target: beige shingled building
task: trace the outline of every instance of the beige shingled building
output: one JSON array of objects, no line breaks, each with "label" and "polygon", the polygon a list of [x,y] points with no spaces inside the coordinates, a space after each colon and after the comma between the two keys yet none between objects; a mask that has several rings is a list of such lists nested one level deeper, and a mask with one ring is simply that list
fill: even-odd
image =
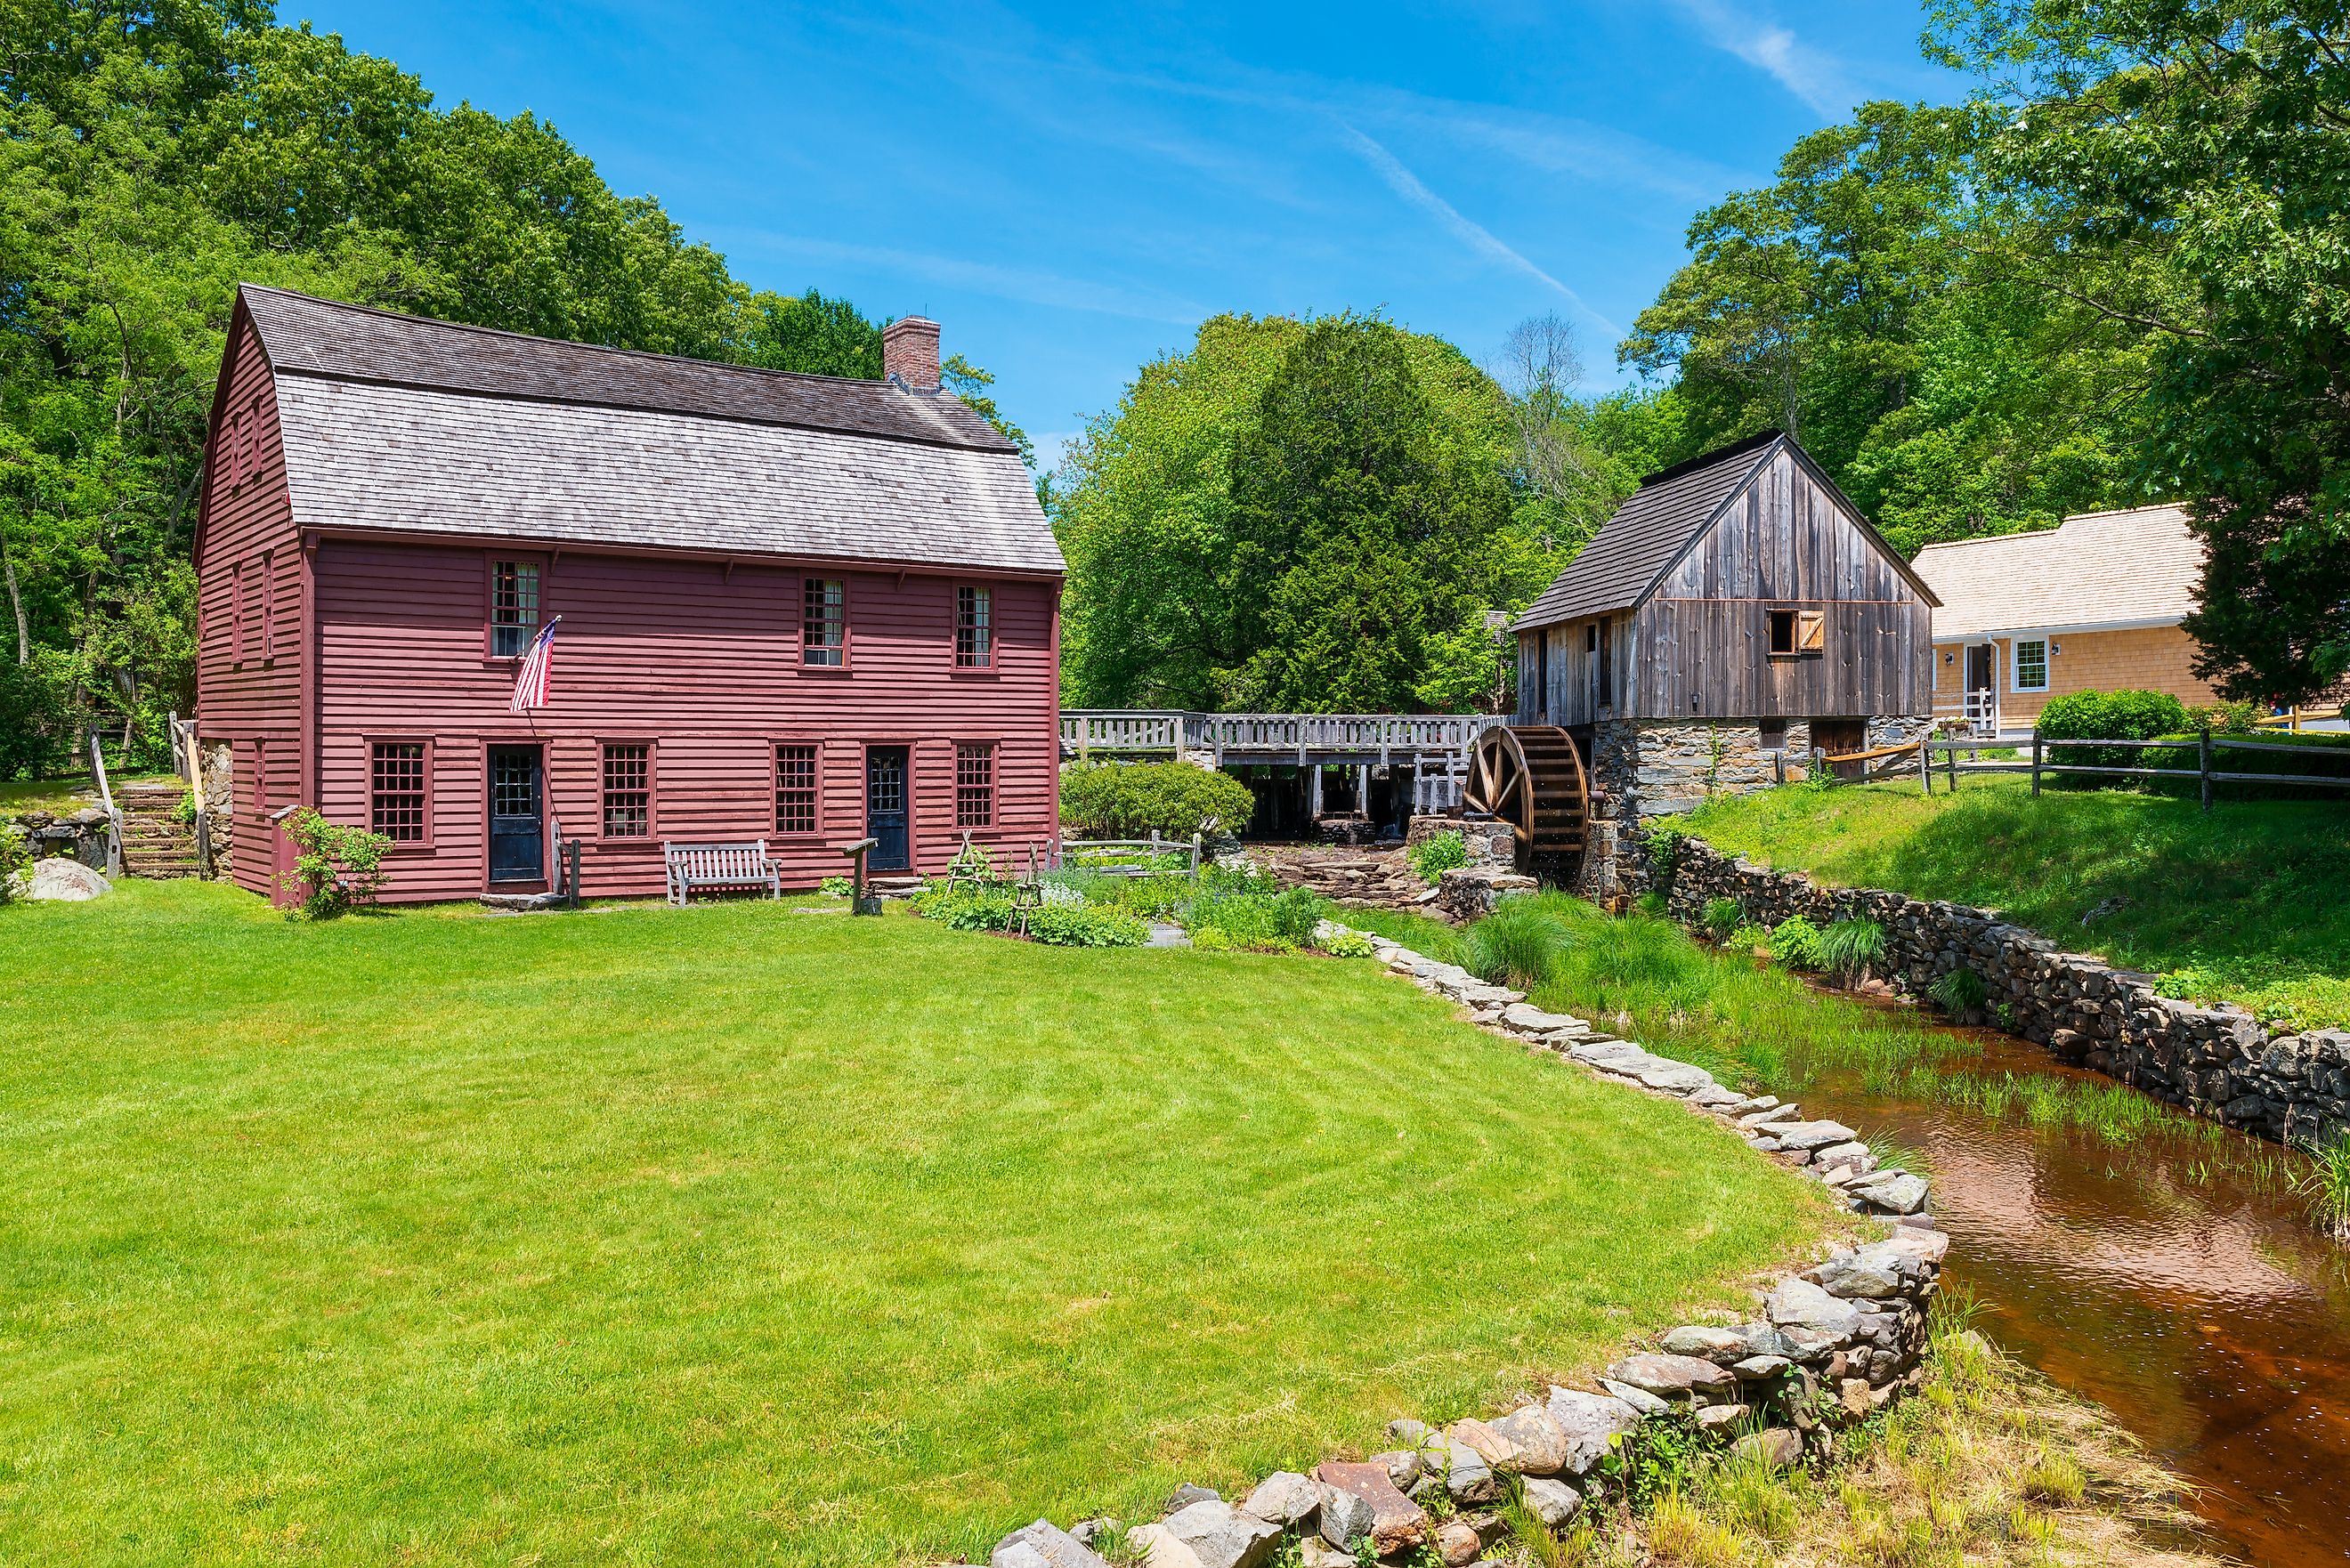
[{"label": "beige shingled building", "polygon": [[1941,602],[1933,618],[1936,716],[1970,718],[1984,732],[2027,732],[2050,698],[2077,691],[2129,688],[2168,692],[2192,705],[2212,702],[2217,695],[2190,670],[2196,646],[2178,623],[2190,609],[2204,556],[2180,505],[2162,505],[2073,515],[2054,529],[1926,546],[1911,564]]}]

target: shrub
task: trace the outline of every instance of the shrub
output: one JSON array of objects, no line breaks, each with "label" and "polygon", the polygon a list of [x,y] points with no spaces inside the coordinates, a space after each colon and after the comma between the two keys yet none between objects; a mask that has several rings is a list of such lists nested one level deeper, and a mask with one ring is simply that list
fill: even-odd
[{"label": "shrub", "polygon": [[1465,842],[1461,833],[1452,829],[1432,835],[1410,850],[1409,858],[1413,868],[1426,883],[1432,886],[1438,883],[1443,871],[1464,867],[1467,863]]},{"label": "shrub", "polygon": [[2208,706],[2188,709],[2190,725],[2199,727],[2208,726],[2216,733],[2238,735],[2254,733],[2265,711],[2260,704],[2247,701],[2221,701]]},{"label": "shrub", "polygon": [[1007,888],[961,885],[950,891],[943,883],[925,888],[910,901],[915,913],[962,930],[1006,930],[1014,920],[1013,894]]},{"label": "shrub", "polygon": [[1988,988],[1981,976],[1970,968],[1960,967],[1938,977],[1928,989],[1929,998],[1944,1011],[1954,1015],[1968,1013],[1982,1006],[1988,998]]},{"label": "shrub", "polygon": [[1029,912],[1026,926],[1027,935],[1035,941],[1049,945],[1088,948],[1120,948],[1143,946],[1149,939],[1149,929],[1141,919],[1122,910],[1083,905],[1048,905]]},{"label": "shrub", "polygon": [[1814,971],[1823,966],[1819,929],[1801,915],[1782,921],[1772,930],[1769,942],[1772,958],[1786,969]]},{"label": "shrub", "polygon": [[1178,918],[1197,946],[1202,932],[1214,932],[1225,947],[1248,950],[1295,951],[1312,945],[1315,930],[1324,917],[1325,903],[1318,896],[1303,888],[1285,891],[1201,892],[1185,907]]},{"label": "shrub", "polygon": [[316,920],[336,917],[354,908],[372,905],[385,877],[380,863],[394,845],[390,837],[363,828],[332,823],[314,807],[303,806],[288,815],[280,826],[297,850],[293,869],[280,876],[281,886],[300,897],[290,916]]},{"label": "shrub", "polygon": [[1646,836],[1646,848],[1652,877],[1659,886],[1669,884],[1676,870],[1682,839],[1688,836],[1678,827],[1660,824],[1649,828]]},{"label": "shrub", "polygon": [[1700,926],[1717,944],[1727,944],[1732,934],[1744,924],[1744,910],[1736,898],[1721,895],[1709,900],[1705,906],[1700,918]]},{"label": "shrub", "polygon": [[1246,824],[1253,811],[1253,798],[1243,782],[1227,774],[1173,763],[1074,764],[1062,770],[1060,811],[1063,826],[1081,836],[1114,838],[1140,836],[1155,831],[1185,838],[1221,827],[1236,831]]},{"label": "shrub", "polygon": [[1317,945],[1321,950],[1335,957],[1357,958],[1373,956],[1375,950],[1371,939],[1365,933],[1349,929],[1340,928],[1319,939]]},{"label": "shrub", "polygon": [[1752,923],[1740,925],[1726,940],[1723,945],[1735,951],[1751,952],[1758,949],[1767,949],[1772,934],[1768,927]]},{"label": "shrub", "polygon": [[[2091,691],[2071,693],[2053,699],[2042,711],[2037,728],[2043,738],[2147,741],[2189,728],[2188,711],[2178,697],[2132,689],[2108,692]],[[2128,767],[2155,764],[2151,754],[2129,748],[2063,747],[2049,754],[2049,762],[2093,766]],[[2070,780],[2079,787],[2095,787],[2093,774]]]},{"label": "shrub", "polygon": [[1523,898],[1503,898],[1492,914],[1470,926],[1462,940],[1462,966],[1489,982],[1530,991],[1552,979],[1572,935],[1567,927],[1556,917]]},{"label": "shrub", "polygon": [[1831,923],[1818,937],[1817,949],[1821,965],[1848,985],[1865,977],[1872,967],[1881,962],[1887,948],[1883,926],[1868,919],[1843,919]]},{"label": "shrub", "polygon": [[27,873],[32,862],[30,848],[25,836],[14,824],[0,822],[0,905],[5,905],[17,895],[17,877]]}]

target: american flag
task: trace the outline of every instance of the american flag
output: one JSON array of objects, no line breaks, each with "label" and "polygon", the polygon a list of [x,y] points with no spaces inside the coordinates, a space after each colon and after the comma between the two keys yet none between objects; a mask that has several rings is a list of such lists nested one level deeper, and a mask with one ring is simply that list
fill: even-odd
[{"label": "american flag", "polygon": [[558,616],[550,620],[535,639],[520,665],[510,705],[510,711],[522,712],[545,706],[546,702],[553,639],[562,618]]}]

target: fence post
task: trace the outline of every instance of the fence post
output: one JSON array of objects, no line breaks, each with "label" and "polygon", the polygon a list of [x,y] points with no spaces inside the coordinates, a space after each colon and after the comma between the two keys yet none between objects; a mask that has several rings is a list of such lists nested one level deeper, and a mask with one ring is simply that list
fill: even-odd
[{"label": "fence post", "polygon": [[2212,750],[2211,729],[2207,723],[2201,727],[2199,734],[2199,764],[2201,809],[2207,814],[2211,810],[2213,800],[2213,781],[2211,775]]},{"label": "fence post", "polygon": [[1929,798],[1931,794],[1931,737],[1921,738],[1919,742],[1921,792]]},{"label": "fence post", "polygon": [[2041,795],[2043,750],[2041,734],[2036,725],[2033,733],[2032,765],[2032,794],[2035,799]]}]

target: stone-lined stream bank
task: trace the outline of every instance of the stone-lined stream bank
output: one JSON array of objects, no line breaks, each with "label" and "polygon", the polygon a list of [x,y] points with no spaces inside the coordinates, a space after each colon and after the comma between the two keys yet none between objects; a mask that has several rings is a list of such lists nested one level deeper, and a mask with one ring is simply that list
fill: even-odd
[{"label": "stone-lined stream bank", "polygon": [[[2350,1252],[2315,1232],[2299,1199],[2214,1165],[2208,1142],[2156,1130],[2117,1147],[2089,1129],[2054,1127],[1874,1088],[1857,1074],[1826,1075],[1803,1087],[1807,1108],[1888,1136],[1918,1152],[1933,1179],[1937,1216],[1953,1239],[1946,1282],[1981,1303],[1980,1330],[2069,1391],[2101,1404],[2161,1462],[2200,1487],[2195,1508],[2223,1544],[2272,1568],[2336,1568],[2350,1561]],[[1963,1031],[1965,1051],[1935,1060],[1936,1072],[2120,1079],[2252,1133],[2273,1136],[2343,1116],[2350,1036],[2270,1030],[2239,1010],[2203,1009],[2152,996],[2149,983],[1981,912],[1864,890],[1833,889],[1726,858],[1698,841],[1683,841],[1669,904],[1690,921],[1712,896],[1742,897],[1754,919],[1867,913],[1887,922],[1899,984],[1918,989],[1959,961],[1978,964],[2030,1041],[1988,1031]]]}]

